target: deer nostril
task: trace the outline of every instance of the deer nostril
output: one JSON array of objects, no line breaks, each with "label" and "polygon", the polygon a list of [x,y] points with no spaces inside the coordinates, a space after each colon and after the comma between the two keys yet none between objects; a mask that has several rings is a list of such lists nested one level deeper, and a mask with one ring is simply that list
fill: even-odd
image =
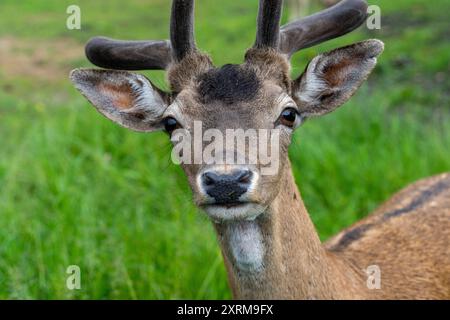
[{"label": "deer nostril", "polygon": [[214,175],[212,173],[208,173],[208,172],[203,174],[203,182],[206,186],[210,186],[214,184],[215,182]]},{"label": "deer nostril", "polygon": [[252,176],[252,172],[248,170],[247,170],[240,172],[238,178],[238,182],[247,184],[250,183],[250,180]]}]

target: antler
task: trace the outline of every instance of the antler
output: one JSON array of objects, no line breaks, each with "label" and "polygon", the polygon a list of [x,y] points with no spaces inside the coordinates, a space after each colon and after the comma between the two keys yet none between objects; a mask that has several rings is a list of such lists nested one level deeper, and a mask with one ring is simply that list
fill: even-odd
[{"label": "antler", "polygon": [[282,0],[260,0],[259,5],[259,10],[257,22],[257,33],[254,47],[259,48],[270,47],[279,49],[279,51],[290,56],[297,51],[343,35],[355,29],[363,23],[367,16],[367,3],[363,0],[344,0],[332,7],[313,15],[298,20],[282,26],[280,31],[279,25],[281,14]]},{"label": "antler", "polygon": [[[362,24],[367,16],[367,3],[363,0],[344,0],[332,7],[316,14],[306,17],[283,26],[279,26],[282,8],[282,0],[260,0],[257,24],[257,33],[254,48],[276,48],[281,52],[290,56],[297,51],[343,35],[353,30]],[[165,40],[133,41],[116,40],[102,37],[95,37],[86,44],[86,55],[93,64],[104,68],[133,70],[156,69],[166,69],[172,61],[179,62],[188,54],[197,50],[194,37],[194,0],[173,0],[170,29],[170,41]]]},{"label": "antler", "polygon": [[173,56],[176,61],[180,61],[187,54],[196,50],[194,35],[194,0],[174,0],[172,6],[170,33],[171,40],[173,51]]},{"label": "antler", "polygon": [[170,41],[164,40],[132,41],[116,40],[103,37],[96,37],[90,40],[87,44],[85,50],[87,58],[94,64],[100,67],[114,69],[134,70],[157,69],[166,69],[172,61],[178,62],[187,54],[196,50],[194,35],[194,0],[174,0],[172,4],[172,8],[170,30]]},{"label": "antler", "polygon": [[256,48],[265,48],[263,47],[278,48],[279,42],[280,22],[282,7],[282,0],[260,0],[259,5],[259,9],[257,21],[257,31],[256,40],[254,46]]},{"label": "antler", "polygon": [[363,0],[344,0],[325,10],[318,13],[298,20],[285,25],[281,29],[281,38],[279,46],[280,51],[290,56],[301,49],[306,48],[343,35],[352,31],[358,27],[366,20],[367,14],[367,3]]},{"label": "antler", "polygon": [[171,46],[169,41],[132,41],[116,40],[103,37],[95,37],[88,42],[85,48],[85,53],[88,59],[94,64],[100,67],[106,68],[127,70],[164,69],[168,66],[171,61]]}]

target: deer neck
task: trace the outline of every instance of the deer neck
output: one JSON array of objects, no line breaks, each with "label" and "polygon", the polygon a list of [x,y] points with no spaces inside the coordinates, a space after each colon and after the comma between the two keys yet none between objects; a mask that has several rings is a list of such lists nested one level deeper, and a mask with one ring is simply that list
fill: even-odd
[{"label": "deer neck", "polygon": [[215,225],[227,269],[229,281],[234,297],[240,299],[328,299],[351,298],[357,296],[358,288],[349,288],[349,283],[360,282],[353,279],[347,279],[358,277],[352,268],[327,251],[322,245],[316,231],[304,205],[292,174],[289,163],[281,185],[281,190],[267,210],[253,221],[235,222]]}]

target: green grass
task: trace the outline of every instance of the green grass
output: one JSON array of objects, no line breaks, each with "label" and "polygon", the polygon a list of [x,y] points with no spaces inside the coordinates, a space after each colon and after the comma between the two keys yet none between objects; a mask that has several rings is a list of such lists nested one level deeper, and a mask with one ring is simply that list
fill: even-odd
[{"label": "green grass", "polygon": [[[181,169],[170,162],[170,143],[162,132],[149,135],[130,132],[116,126],[98,115],[72,87],[66,76],[57,81],[42,81],[20,75],[2,77],[3,62],[0,63],[0,298],[87,299],[231,298],[221,257],[210,222],[191,204],[191,193]],[[382,0],[370,2],[382,7],[382,30],[368,32],[363,30],[296,55],[293,61],[293,74],[298,74],[312,57],[319,52],[367,38],[380,38],[386,43],[386,50],[370,80],[346,106],[323,118],[309,121],[297,132],[290,152],[296,178],[322,240],[364,216],[401,187],[420,178],[450,170],[450,141],[449,72],[450,46],[448,13],[450,4],[447,0],[426,1],[412,0]],[[37,40],[46,43],[69,38],[81,44],[92,36],[101,34],[119,38],[167,38],[169,2],[161,0],[70,1],[60,0],[23,1],[3,0],[0,5],[0,37],[13,37],[24,41]],[[245,49],[251,45],[254,37],[257,1],[228,1],[202,0],[197,5],[197,37],[199,46],[211,54],[217,64],[241,62]],[[79,4],[82,10],[82,31],[65,30],[65,10],[68,4]],[[70,291],[66,288],[66,268],[73,264],[81,266],[82,290]],[[80,52],[79,58],[67,62],[72,68],[89,65]],[[164,86],[163,72],[146,72],[159,86]]]}]

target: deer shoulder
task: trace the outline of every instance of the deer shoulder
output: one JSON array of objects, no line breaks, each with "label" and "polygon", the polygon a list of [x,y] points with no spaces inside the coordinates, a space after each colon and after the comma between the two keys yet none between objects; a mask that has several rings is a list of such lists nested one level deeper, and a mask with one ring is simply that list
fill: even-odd
[{"label": "deer shoulder", "polygon": [[325,245],[331,252],[345,259],[356,266],[362,274],[369,265],[377,265],[381,271],[382,287],[390,292],[397,292],[398,298],[406,298],[413,295],[417,298],[449,297],[450,291],[450,172],[416,181],[400,191],[383,204],[369,216],[330,239]]}]

